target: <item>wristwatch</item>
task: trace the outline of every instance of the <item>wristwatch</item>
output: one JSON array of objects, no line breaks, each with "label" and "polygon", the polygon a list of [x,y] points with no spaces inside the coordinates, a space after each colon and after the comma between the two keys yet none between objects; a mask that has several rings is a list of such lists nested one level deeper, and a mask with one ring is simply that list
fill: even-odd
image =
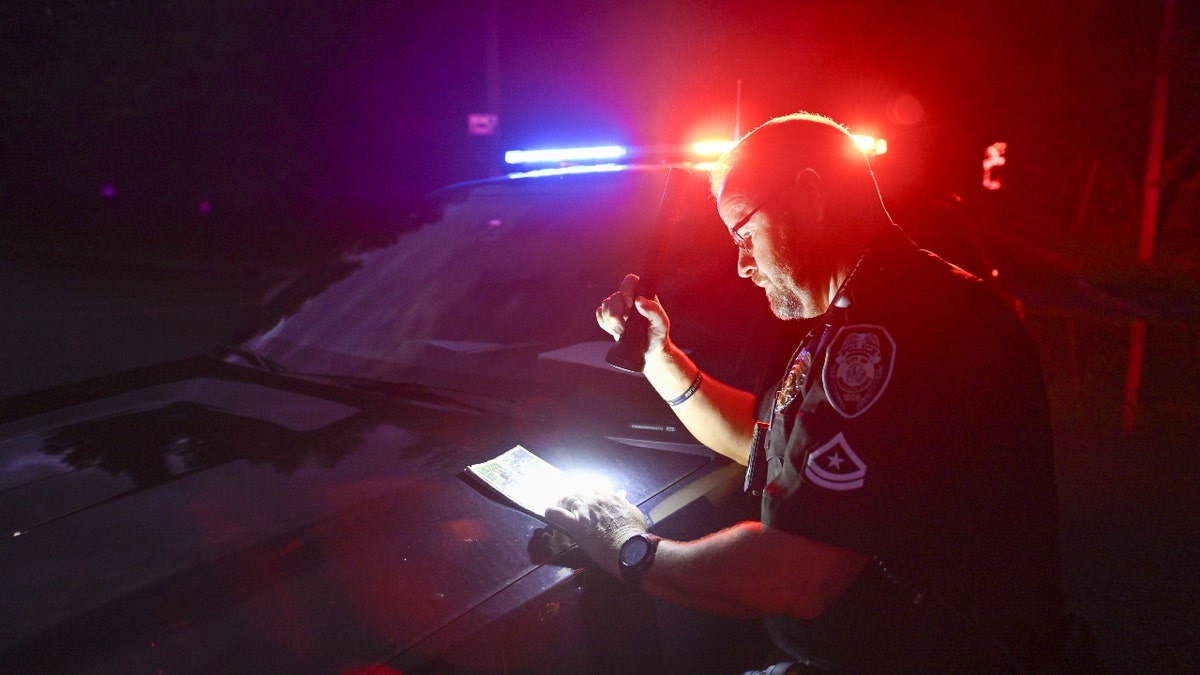
[{"label": "wristwatch", "polygon": [[619,552],[619,566],[621,574],[625,581],[635,587],[639,586],[641,577],[654,561],[656,550],[661,537],[648,533],[640,533],[629,538],[622,545]]}]

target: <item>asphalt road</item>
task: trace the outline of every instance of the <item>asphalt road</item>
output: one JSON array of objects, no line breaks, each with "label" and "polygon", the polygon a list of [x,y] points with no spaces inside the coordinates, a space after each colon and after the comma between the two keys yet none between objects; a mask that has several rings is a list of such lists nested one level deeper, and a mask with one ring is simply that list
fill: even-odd
[{"label": "asphalt road", "polygon": [[[1011,280],[1017,295],[1025,300],[1028,325],[1040,347],[1054,414],[1065,579],[1069,605],[1091,621],[1100,656],[1110,673],[1200,673],[1200,491],[1196,456],[1200,443],[1200,337],[1195,316],[1163,311],[1082,286],[1070,274],[1044,273]],[[0,396],[197,354],[220,341],[246,319],[273,279],[235,270],[171,269],[152,265],[128,266],[119,262],[33,256],[9,252],[0,255]]]}]

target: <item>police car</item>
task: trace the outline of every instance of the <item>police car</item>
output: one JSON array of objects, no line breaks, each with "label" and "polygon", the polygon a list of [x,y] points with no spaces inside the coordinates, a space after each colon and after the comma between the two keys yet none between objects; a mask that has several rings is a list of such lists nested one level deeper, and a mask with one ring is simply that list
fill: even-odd
[{"label": "police car", "polygon": [[597,163],[545,153],[522,158],[539,165],[507,176],[452,185],[433,194],[404,223],[345,248],[264,301],[255,321],[207,355],[0,401],[0,672],[737,672],[754,665],[755,624],[709,617],[652,600],[589,568],[576,550],[551,548],[545,524],[470,477],[468,468],[520,446],[568,474],[599,476],[643,508],[659,535],[692,538],[757,513],[757,503],[741,494],[742,469],[697,444],[639,374],[613,368],[606,360],[613,343],[594,323],[594,309],[627,272],[657,270],[655,291],[671,312],[674,338],[708,374],[744,389],[769,389],[804,327],[773,318],[760,290],[735,275],[736,254],[697,164],[674,216],[664,221],[660,209],[672,165],[640,163],[622,148]]},{"label": "police car", "polygon": [[[742,667],[727,638],[745,627],[655,603],[586,566],[577,551],[548,548],[544,523],[469,477],[466,469],[520,445],[568,474],[598,475],[651,513],[656,532],[695,537],[756,509],[740,495],[741,469],[696,444],[640,375],[615,369],[604,361],[612,341],[595,325],[594,308],[625,274],[651,264],[642,258],[655,236],[668,165],[559,166],[446,187],[386,233],[356,242],[267,299],[252,324],[207,355],[0,401],[0,672],[629,672]],[[734,275],[735,251],[700,177],[690,188],[668,248],[661,250],[659,294],[678,320],[678,338],[709,373],[745,388],[763,388],[778,368],[765,344],[786,345],[786,327],[770,316],[760,292]]]}]

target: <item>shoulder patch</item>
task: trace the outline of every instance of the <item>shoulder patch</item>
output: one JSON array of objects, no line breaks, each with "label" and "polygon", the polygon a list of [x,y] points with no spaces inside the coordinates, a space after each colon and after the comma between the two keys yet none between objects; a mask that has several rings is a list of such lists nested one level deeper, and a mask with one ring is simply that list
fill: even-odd
[{"label": "shoulder patch", "polygon": [[853,418],[862,414],[874,404],[885,390],[890,380],[894,366],[896,347],[895,342],[884,327],[870,324],[858,324],[841,327],[829,345],[822,371],[823,385],[831,405],[844,417]]},{"label": "shoulder patch", "polygon": [[851,448],[842,433],[838,433],[835,437],[811,453],[805,463],[804,476],[817,486],[836,491],[848,491],[863,487],[867,468],[865,464]]}]

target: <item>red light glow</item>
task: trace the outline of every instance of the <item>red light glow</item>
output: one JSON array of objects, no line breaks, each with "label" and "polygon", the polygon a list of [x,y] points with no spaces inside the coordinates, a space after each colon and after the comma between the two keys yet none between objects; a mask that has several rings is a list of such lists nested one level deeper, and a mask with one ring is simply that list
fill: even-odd
[{"label": "red light glow", "polygon": [[887,140],[868,135],[862,134],[852,134],[853,140],[863,152],[870,156],[878,156],[886,153],[888,149]]},{"label": "red light glow", "polygon": [[691,149],[692,153],[698,156],[705,157],[718,157],[725,154],[735,145],[736,141],[732,140],[723,140],[714,139],[698,141],[692,144]]}]

